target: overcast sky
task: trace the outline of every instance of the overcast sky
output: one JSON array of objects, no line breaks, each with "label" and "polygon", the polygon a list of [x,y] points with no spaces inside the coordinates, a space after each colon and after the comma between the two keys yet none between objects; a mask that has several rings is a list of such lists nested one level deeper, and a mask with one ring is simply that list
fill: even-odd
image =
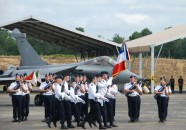
[{"label": "overcast sky", "polygon": [[51,23],[55,23],[66,28],[73,29],[76,27],[83,27],[86,33],[90,35],[95,36],[101,35],[107,39],[112,39],[115,33],[119,33],[123,37],[127,38],[135,31],[140,31],[145,28],[149,28],[153,32],[163,31],[167,27],[173,27],[182,24],[186,24],[186,0],[0,0],[0,24],[9,21],[19,19],[30,15],[34,16],[38,18],[42,18]]}]

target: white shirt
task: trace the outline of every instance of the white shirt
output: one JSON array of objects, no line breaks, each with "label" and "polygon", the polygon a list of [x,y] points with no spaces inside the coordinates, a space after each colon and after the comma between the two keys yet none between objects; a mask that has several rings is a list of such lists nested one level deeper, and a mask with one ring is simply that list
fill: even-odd
[{"label": "white shirt", "polygon": [[[80,89],[77,89],[77,95],[80,96],[84,95],[84,91],[83,93]],[[79,85],[80,85],[82,90],[85,91],[84,88],[84,84],[80,83],[82,84],[76,84]],[[76,87],[77,87],[78,86],[76,86]]]},{"label": "white shirt", "polygon": [[[160,84],[156,86],[154,90],[158,91],[159,92],[158,90],[162,87]],[[162,92],[164,93],[159,95],[165,97],[166,96],[165,93],[165,87],[163,91]]]},{"label": "white shirt", "polygon": [[68,96],[70,93],[70,92],[68,84],[65,80],[64,83],[64,91]]},{"label": "white shirt", "polygon": [[56,97],[59,101],[61,96],[62,100],[65,96],[65,93],[63,92],[61,92],[62,86],[56,83],[54,83],[54,86],[55,90],[54,88],[55,92],[55,99]]},{"label": "white shirt", "polygon": [[98,93],[96,93],[96,85],[92,83],[89,84],[88,92],[89,90],[88,98],[91,99],[96,100],[94,99],[98,98]]},{"label": "white shirt", "polygon": [[[39,88],[40,90],[44,90],[44,88],[45,88],[47,84],[46,81],[44,82],[42,82]],[[50,87],[48,92],[44,92],[43,95],[52,95],[53,93],[51,87]]]},{"label": "white shirt", "polygon": [[[9,86],[10,91],[11,90],[15,89],[14,88],[17,84],[18,83],[14,82],[10,84],[12,85]],[[22,95],[22,92],[19,86],[18,91],[18,92],[12,94],[15,95]]]},{"label": "white shirt", "polygon": [[[124,90],[129,90],[132,86],[131,82],[124,84]],[[134,92],[128,95],[131,96],[135,96],[139,95],[140,96],[138,92],[135,90],[134,91]],[[142,88],[138,85],[140,91],[142,91]],[[135,83],[134,82],[134,84],[135,84]]]},{"label": "white shirt", "polygon": [[25,91],[26,90],[28,91],[24,94],[30,94],[29,87],[29,85],[32,90],[32,86],[31,83],[23,83],[25,87]]},{"label": "white shirt", "polygon": [[103,79],[102,80],[98,82],[98,91],[101,95],[105,96],[107,92],[107,86],[108,86],[106,81]]}]

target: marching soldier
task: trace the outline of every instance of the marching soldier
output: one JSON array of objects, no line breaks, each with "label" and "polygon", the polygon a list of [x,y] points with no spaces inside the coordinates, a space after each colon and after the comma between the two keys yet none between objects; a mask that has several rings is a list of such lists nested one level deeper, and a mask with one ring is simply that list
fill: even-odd
[{"label": "marching soldier", "polygon": [[[31,83],[28,83],[25,79],[23,83],[25,86],[26,91],[25,96],[25,113],[24,117],[25,115],[24,120],[26,121],[29,114],[29,110],[30,96],[30,92],[32,91],[32,87]],[[23,74],[24,78],[24,80],[27,76],[27,74],[26,73]]]},{"label": "marching soldier", "polygon": [[[107,89],[108,85],[106,80],[108,79],[108,72],[104,71],[102,72],[101,73],[102,78],[100,82],[98,82],[98,94],[99,92],[102,96],[106,96],[107,92]],[[107,125],[107,110],[105,102],[102,100],[98,100],[101,110],[102,118],[103,116],[104,127],[109,128],[111,128],[111,126]]]},{"label": "marching soldier", "polygon": [[88,96],[88,84],[86,75],[84,74],[83,78],[83,82],[85,93],[85,100],[84,113],[85,115],[88,114],[89,101]]},{"label": "marching soldier", "polygon": [[46,74],[45,77],[45,81],[41,83],[40,88],[39,86],[39,91],[42,93],[44,102],[45,112],[45,117],[46,123],[47,123],[49,127],[51,127],[50,124],[50,123],[52,119],[52,113],[53,115],[52,110],[52,106],[51,108],[52,103],[53,91],[53,86],[51,82],[49,80],[50,78],[48,74]]},{"label": "marching soldier", "polygon": [[8,89],[8,92],[10,92],[10,94],[12,97],[13,113],[13,121],[11,122],[21,122],[21,118],[22,114],[21,116],[22,102],[22,89],[21,91],[22,87],[22,84],[20,82],[20,75],[16,74],[15,77],[16,81],[12,83],[11,84]]},{"label": "marching soldier", "polygon": [[162,76],[160,79],[160,84],[155,87],[154,94],[156,94],[157,99],[158,111],[159,118],[159,122],[164,123],[165,121],[166,115],[167,103],[167,99],[166,97],[167,93],[167,89],[166,85],[165,80]]},{"label": "marching soldier", "polygon": [[137,120],[139,112],[139,103],[138,99],[139,100],[138,96],[142,94],[142,90],[139,88],[138,84],[135,83],[135,78],[132,74],[130,77],[130,82],[125,84],[124,87],[124,92],[127,98],[128,104],[128,114],[130,118],[129,122],[137,122]]},{"label": "marching soldier", "polygon": [[67,95],[64,92],[64,85],[62,83],[62,77],[56,77],[56,83],[54,83],[55,91],[55,105],[54,118],[53,122],[54,126],[58,126],[56,125],[58,120],[60,119],[61,127],[61,129],[68,129],[68,127],[64,124],[65,120],[65,112],[64,103],[64,99]]},{"label": "marching soldier", "polygon": [[86,129],[85,127],[85,123],[88,121],[91,128],[91,124],[90,120],[92,120],[92,119],[97,121],[99,125],[99,129],[105,129],[107,128],[103,126],[102,123],[101,115],[101,111],[98,100],[108,101],[108,99],[103,96],[99,93],[98,92],[98,86],[96,86],[97,80],[96,76],[95,76],[91,78],[91,84],[90,82],[88,89],[89,87],[88,91],[89,93],[88,97],[90,102],[90,112],[85,116],[84,120],[81,125],[82,125],[82,128]]},{"label": "marching soldier", "polygon": [[[67,120],[67,127],[70,128],[75,128],[72,124],[71,119],[72,121],[72,116],[71,101],[69,99],[65,98],[64,103],[65,113],[66,111],[65,116]],[[68,74],[66,74],[64,78],[63,85],[64,83],[64,89],[65,95],[66,93],[69,97],[70,93],[70,84],[69,83],[70,79],[70,75]]]},{"label": "marching soldier", "polygon": [[[80,104],[74,101],[71,102],[71,106],[73,113],[73,114],[75,118],[75,122],[77,122],[77,127],[81,127],[80,124],[80,112],[78,104]],[[77,95],[78,97],[77,92],[75,92],[76,84],[77,86],[76,82],[70,82],[70,97],[74,99],[76,98]],[[76,80],[78,83],[77,79]]]}]

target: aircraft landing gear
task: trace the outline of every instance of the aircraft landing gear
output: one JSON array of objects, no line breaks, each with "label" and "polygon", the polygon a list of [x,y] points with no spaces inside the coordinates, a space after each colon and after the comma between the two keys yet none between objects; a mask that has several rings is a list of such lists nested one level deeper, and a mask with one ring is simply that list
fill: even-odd
[{"label": "aircraft landing gear", "polygon": [[43,98],[41,94],[37,94],[34,99],[34,102],[36,106],[42,106],[43,102]]}]

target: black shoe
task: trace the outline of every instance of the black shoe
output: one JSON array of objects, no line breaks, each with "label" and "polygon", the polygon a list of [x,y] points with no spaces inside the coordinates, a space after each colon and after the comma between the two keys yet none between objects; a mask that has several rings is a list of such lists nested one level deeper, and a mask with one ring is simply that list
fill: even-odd
[{"label": "black shoe", "polygon": [[92,123],[96,128],[97,126],[95,121],[94,121]]},{"label": "black shoe", "polygon": [[80,123],[78,121],[77,126],[77,127],[81,127]]},{"label": "black shoe", "polygon": [[15,117],[12,121],[13,122],[17,122],[18,121]]},{"label": "black shoe", "polygon": [[99,125],[99,129],[105,129],[107,128],[102,125]]},{"label": "black shoe", "polygon": [[105,128],[112,128],[112,127],[108,125],[104,125]]},{"label": "black shoe", "polygon": [[50,119],[47,119],[46,122],[49,128],[51,128],[51,123]]},{"label": "black shoe", "polygon": [[53,124],[56,128],[57,126],[57,121],[53,121]]},{"label": "black shoe", "polygon": [[18,119],[19,124],[21,121],[21,119]]},{"label": "black shoe", "polygon": [[71,124],[71,125],[67,127],[69,128],[74,128],[76,127]]},{"label": "black shoe", "polygon": [[89,125],[92,129],[92,121],[88,120]]},{"label": "black shoe", "polygon": [[131,118],[128,122],[131,123],[129,122],[134,122],[134,119]]},{"label": "black shoe", "polygon": [[112,125],[109,126],[115,127],[119,127],[117,125],[113,123]]},{"label": "black shoe", "polygon": [[43,119],[42,122],[46,122],[46,119]]},{"label": "black shoe", "polygon": [[24,119],[25,121],[29,120],[27,118],[27,115]]},{"label": "black shoe", "polygon": [[20,119],[22,120],[20,121],[24,121],[24,117]]},{"label": "black shoe", "polygon": [[85,122],[81,122],[80,125],[83,129],[86,129],[85,124]]},{"label": "black shoe", "polygon": [[68,127],[64,125],[61,125],[61,129],[68,129]]}]

